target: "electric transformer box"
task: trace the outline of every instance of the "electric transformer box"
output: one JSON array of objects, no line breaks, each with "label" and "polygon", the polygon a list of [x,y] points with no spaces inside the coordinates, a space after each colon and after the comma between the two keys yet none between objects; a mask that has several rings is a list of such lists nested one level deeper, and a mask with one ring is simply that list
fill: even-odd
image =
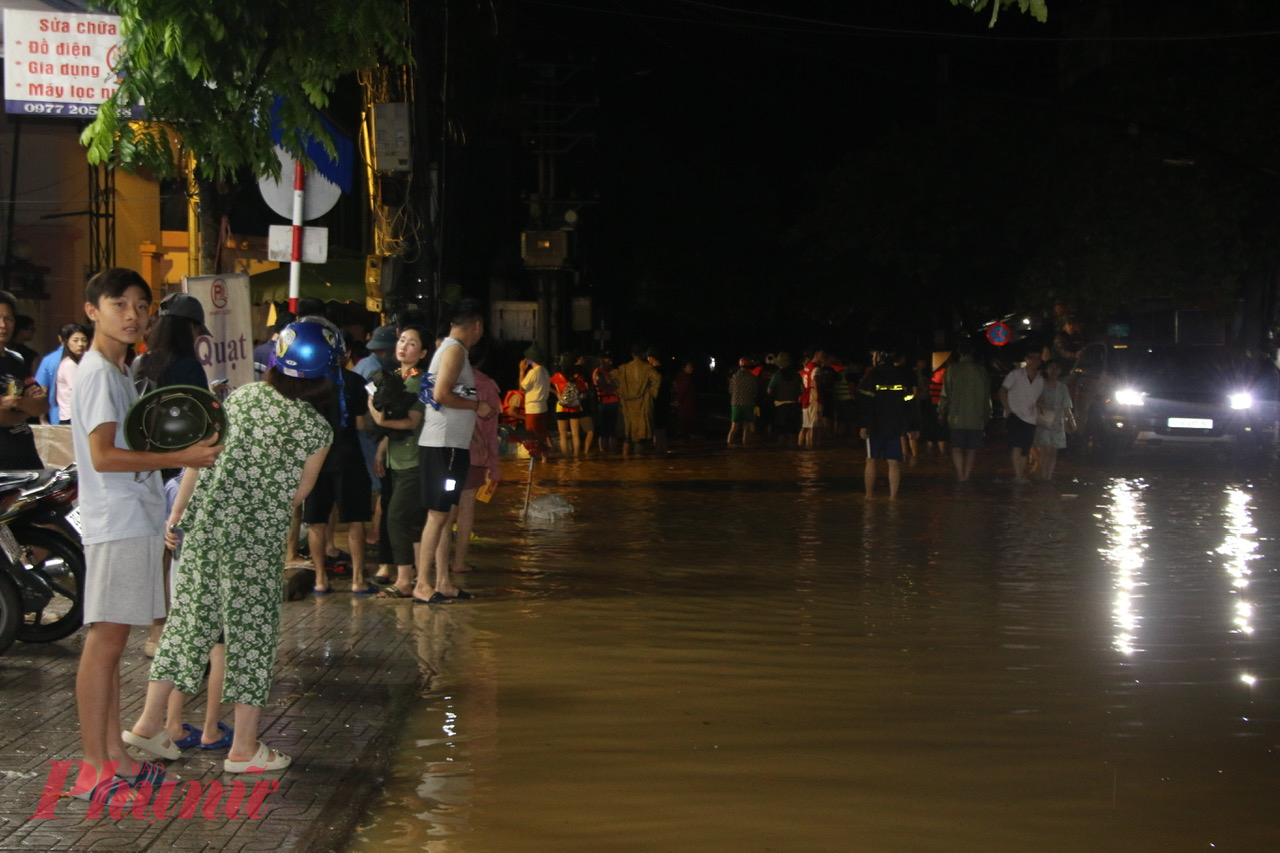
[{"label": "electric transformer box", "polygon": [[411,138],[409,104],[401,102],[374,104],[373,109],[373,157],[375,170],[381,172],[406,172],[412,170]]}]

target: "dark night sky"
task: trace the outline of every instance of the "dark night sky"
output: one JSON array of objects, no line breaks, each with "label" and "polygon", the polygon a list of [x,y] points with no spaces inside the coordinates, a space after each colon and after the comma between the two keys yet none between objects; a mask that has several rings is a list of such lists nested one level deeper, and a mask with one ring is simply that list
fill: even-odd
[{"label": "dark night sky", "polygon": [[[893,129],[925,129],[938,120],[940,102],[973,100],[1015,119],[1059,98],[1058,67],[1064,19],[1097,6],[1096,0],[1050,0],[1050,23],[1042,24],[1007,10],[992,31],[986,17],[940,0],[903,0],[875,3],[840,0],[498,0],[496,38],[481,41],[488,56],[475,71],[477,101],[490,101],[485,133],[472,134],[467,194],[473,202],[460,220],[490,235],[470,241],[476,262],[455,265],[465,280],[505,252],[507,270],[519,265],[512,230],[521,227],[520,191],[534,188],[534,158],[512,146],[529,115],[515,105],[528,90],[529,60],[591,62],[564,89],[572,97],[598,99],[598,107],[583,112],[574,129],[596,133],[595,144],[576,147],[560,160],[561,192],[600,200],[582,211],[579,260],[583,286],[605,310],[621,345],[635,335],[685,348],[690,337],[704,338],[708,347],[800,346],[828,335],[860,336],[857,324],[823,330],[822,309],[826,295],[786,235],[812,206],[830,169],[862,154]],[[1128,0],[1113,4],[1118,30],[1146,37],[1197,30],[1199,23],[1170,23],[1168,9],[1203,7],[1178,0]],[[925,339],[939,323],[912,302],[872,291],[857,296],[871,306],[880,299],[910,342]]]},{"label": "dark night sky", "polygon": [[[782,238],[811,199],[822,174],[892,126],[928,124],[936,114],[941,55],[947,54],[950,81],[1023,95],[1054,84],[1054,44],[1010,45],[1020,34],[1052,32],[1018,14],[1007,14],[993,34],[984,17],[939,0],[907,0],[877,4],[811,0],[704,3],[679,0],[521,0],[509,6],[515,44],[529,57],[595,59],[595,66],[568,86],[580,95],[598,97],[601,106],[583,115],[581,126],[599,134],[595,145],[564,157],[565,182],[584,195],[599,192],[600,205],[584,210],[581,243],[584,278],[624,334],[686,336],[690,331],[714,339],[774,336],[796,342],[808,332],[800,328],[775,329],[778,310],[801,298],[806,286]],[[738,316],[723,330],[721,309],[726,301],[759,302],[761,310],[752,323]],[[637,311],[635,287],[655,294]]]}]

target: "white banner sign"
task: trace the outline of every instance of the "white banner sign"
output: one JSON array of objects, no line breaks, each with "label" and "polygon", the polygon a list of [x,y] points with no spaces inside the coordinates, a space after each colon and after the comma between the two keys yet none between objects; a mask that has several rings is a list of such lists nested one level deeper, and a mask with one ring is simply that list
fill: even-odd
[{"label": "white banner sign", "polygon": [[4,9],[4,68],[6,113],[91,118],[96,116],[98,108],[117,88],[116,68],[121,43],[119,17],[107,14],[65,14],[53,10],[41,11]]},{"label": "white banner sign", "polygon": [[[327,227],[307,226],[302,229],[301,262],[311,264],[322,264],[327,261],[328,231]],[[290,263],[293,259],[293,225],[269,225],[268,242],[268,260]]]},{"label": "white banner sign", "polygon": [[227,393],[254,380],[252,350],[252,319],[249,276],[245,274],[227,274],[216,276],[183,277],[184,290],[198,299],[204,308],[206,324],[211,334],[199,337],[196,342],[196,354],[204,368],[211,385],[224,379]]}]

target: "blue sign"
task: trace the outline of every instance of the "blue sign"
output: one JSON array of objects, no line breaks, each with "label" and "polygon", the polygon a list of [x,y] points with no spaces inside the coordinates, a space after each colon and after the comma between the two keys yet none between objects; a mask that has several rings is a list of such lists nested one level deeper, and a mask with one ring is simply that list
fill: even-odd
[{"label": "blue sign", "polygon": [[1011,328],[1006,324],[1002,322],[997,322],[988,327],[986,334],[988,341],[994,345],[999,346],[1003,346],[1010,342],[1012,334]]}]

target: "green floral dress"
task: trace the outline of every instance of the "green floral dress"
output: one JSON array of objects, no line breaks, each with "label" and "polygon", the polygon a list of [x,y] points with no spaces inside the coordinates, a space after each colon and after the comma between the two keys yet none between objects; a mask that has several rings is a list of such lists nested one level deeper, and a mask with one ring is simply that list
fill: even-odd
[{"label": "green floral dress", "polygon": [[149,675],[152,680],[172,680],[179,691],[191,695],[200,689],[210,648],[224,635],[228,647],[224,701],[265,707],[272,682],[280,629],[285,539],[292,514],[292,503],[306,459],[333,442],[331,427],[310,404],[286,398],[265,382],[255,382],[236,390],[227,400],[228,434],[223,451],[212,468],[203,470],[181,523],[185,536],[176,570],[172,609]]}]

